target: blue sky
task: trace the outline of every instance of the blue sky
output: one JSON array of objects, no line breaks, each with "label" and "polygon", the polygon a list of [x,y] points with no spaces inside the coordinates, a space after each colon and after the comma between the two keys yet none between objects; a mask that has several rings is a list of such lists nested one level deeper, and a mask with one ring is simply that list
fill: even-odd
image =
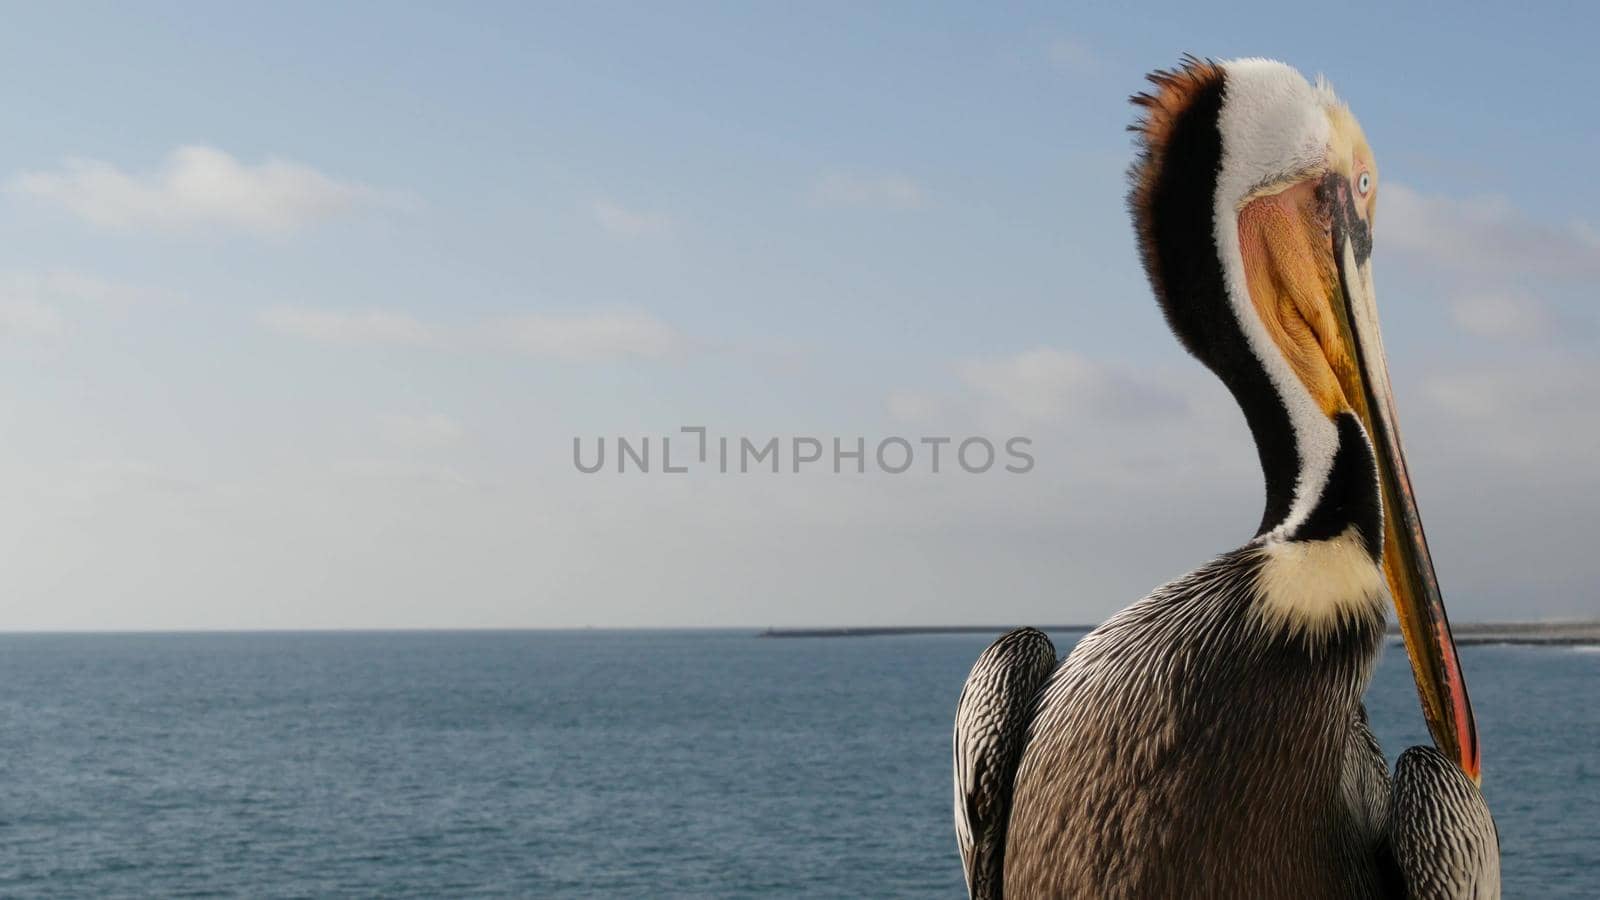
[{"label": "blue sky", "polygon": [[[1131,92],[1182,53],[1273,56],[1330,78],[1361,119],[1383,170],[1376,259],[1379,300],[1414,473],[1447,596],[1460,618],[1596,615],[1600,566],[1590,549],[1600,433],[1593,285],[1600,274],[1600,133],[1586,92],[1600,77],[1586,41],[1597,25],[1585,7],[1454,8],[1449,16],[1379,7],[1009,6],[568,5],[445,9],[73,5],[8,9],[0,96],[12,124],[0,149],[0,486],[11,499],[0,511],[0,628],[79,628],[673,625],[1094,620],[1250,534],[1261,491],[1241,420],[1220,388],[1167,335],[1138,267],[1123,205]],[[1026,476],[580,476],[570,463],[572,437],[662,435],[690,423],[733,435],[1031,435],[1039,465]]]}]

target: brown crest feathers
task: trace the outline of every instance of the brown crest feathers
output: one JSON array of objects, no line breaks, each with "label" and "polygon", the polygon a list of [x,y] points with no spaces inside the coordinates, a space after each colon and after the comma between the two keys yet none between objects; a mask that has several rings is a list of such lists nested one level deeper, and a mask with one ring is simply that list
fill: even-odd
[{"label": "brown crest feathers", "polygon": [[1129,173],[1132,186],[1129,202],[1142,233],[1150,193],[1159,175],[1160,164],[1169,138],[1178,119],[1200,92],[1224,79],[1223,69],[1216,62],[1185,53],[1177,67],[1153,71],[1145,77],[1155,89],[1131,95],[1130,102],[1141,109],[1138,120],[1128,127],[1137,137],[1139,155]]}]

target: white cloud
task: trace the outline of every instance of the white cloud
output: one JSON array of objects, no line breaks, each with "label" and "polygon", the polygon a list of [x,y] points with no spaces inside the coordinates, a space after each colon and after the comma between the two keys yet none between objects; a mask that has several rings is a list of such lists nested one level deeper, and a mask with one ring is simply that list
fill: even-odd
[{"label": "white cloud", "polygon": [[436,329],[408,314],[380,309],[342,310],[299,307],[275,307],[263,311],[258,317],[262,325],[280,333],[322,343],[399,345],[416,346],[430,345],[437,341]]},{"label": "white cloud", "polygon": [[576,362],[628,359],[664,360],[693,350],[696,344],[678,330],[647,312],[624,310],[563,314],[529,313],[448,329],[420,320],[407,313],[375,308],[352,310],[286,306],[266,309],[257,318],[265,328],[286,335],[320,343],[500,349],[544,358]]},{"label": "white cloud", "polygon": [[1423,384],[1423,393],[1438,409],[1457,417],[1490,420],[1502,412],[1509,397],[1506,390],[1507,382],[1503,378],[1487,373],[1454,374],[1430,376]]},{"label": "white cloud", "polygon": [[56,309],[41,302],[33,296],[2,294],[0,298],[0,336],[29,338],[53,336],[61,332],[63,327],[62,317]]},{"label": "white cloud", "polygon": [[897,210],[912,210],[924,208],[929,202],[928,193],[922,185],[904,175],[893,173],[871,175],[841,172],[830,172],[822,175],[812,186],[810,198],[814,205],[827,208],[867,208]]},{"label": "white cloud", "polygon": [[592,209],[593,217],[602,229],[614,235],[624,237],[636,237],[667,234],[672,228],[672,221],[666,216],[659,213],[630,209],[606,200],[594,202]]},{"label": "white cloud", "polygon": [[40,273],[28,272],[12,272],[0,274],[0,292],[8,296],[27,295],[48,303],[84,303],[115,308],[167,304],[179,299],[175,293],[165,290],[110,281],[85,273],[68,270],[54,270]]},{"label": "white cloud", "polygon": [[378,459],[356,459],[339,464],[336,468],[339,473],[356,480],[368,480],[394,482],[405,482],[462,489],[480,487],[479,483],[451,466],[419,463],[402,460]]},{"label": "white cloud", "polygon": [[77,467],[77,478],[68,483],[70,488],[85,496],[99,495],[116,491],[135,491],[158,494],[191,494],[202,490],[203,486],[195,480],[174,474],[163,468],[141,460],[125,459],[105,459],[86,462]]},{"label": "white cloud", "polygon": [[1095,71],[1099,66],[1099,56],[1084,42],[1076,38],[1062,37],[1052,41],[1049,47],[1049,56],[1052,63],[1063,68],[1080,74]]},{"label": "white cloud", "polygon": [[[1600,377],[1600,363],[1590,357],[1546,352],[1539,359],[1489,365],[1471,369],[1450,369],[1430,375],[1423,383],[1423,392],[1440,410],[1458,417],[1502,420],[1502,427],[1511,428],[1513,420],[1536,422],[1551,445],[1569,443],[1576,420],[1593,427],[1581,430],[1600,432],[1600,399],[1591,388]],[[1517,428],[1528,431],[1526,423]]]},{"label": "white cloud", "polygon": [[26,272],[0,273],[0,335],[27,337],[46,337],[58,334],[65,330],[68,317],[64,311],[67,307],[87,305],[115,309],[172,301],[176,296],[165,291],[112,282],[78,272],[61,270],[42,273]]},{"label": "white cloud", "polygon": [[55,512],[70,516],[93,515],[105,505],[121,502],[202,500],[214,494],[216,487],[179,472],[176,468],[139,459],[121,458],[105,458],[70,461],[53,461],[50,465],[27,471],[24,481],[42,494]]},{"label": "white cloud", "polygon": [[1070,397],[1093,390],[1101,378],[1096,366],[1078,354],[1046,348],[1033,350],[997,360],[975,360],[962,363],[959,368],[963,382],[1000,402],[1027,419],[1046,420],[1060,417]]},{"label": "white cloud", "polygon": [[575,361],[590,361],[619,358],[664,359],[688,350],[691,342],[675,328],[646,313],[625,310],[571,315],[529,314],[509,318],[498,323],[495,330],[499,340],[512,349],[538,356]]},{"label": "white cloud", "polygon": [[962,380],[970,387],[1027,420],[1044,421],[1059,419],[1069,413],[1088,413],[1115,418],[1142,418],[1154,415],[1175,416],[1188,406],[1183,396],[1157,384],[1116,371],[1073,352],[1043,347],[999,359],[970,360],[957,367]]},{"label": "white cloud", "polygon": [[397,445],[420,448],[431,448],[449,445],[458,442],[464,434],[462,426],[450,417],[436,413],[423,414],[386,414],[378,417],[378,425],[386,440]]},{"label": "white cloud", "polygon": [[133,173],[101,160],[68,158],[58,170],[23,172],[11,178],[5,187],[10,193],[30,196],[55,205],[95,225],[118,228],[151,227],[177,229],[219,225],[266,233],[285,233],[311,223],[347,214],[361,207],[403,205],[404,198],[355,182],[339,180],[302,164],[273,158],[250,165],[213,146],[189,145],[174,149],[155,172]]},{"label": "white cloud", "polygon": [[1467,333],[1485,337],[1529,339],[1543,336],[1550,331],[1552,317],[1544,303],[1533,296],[1521,293],[1486,293],[1468,296],[1457,301],[1452,306],[1452,316],[1456,325]]},{"label": "white cloud", "polygon": [[1600,277],[1600,233],[1586,223],[1576,222],[1564,227],[1533,221],[1502,197],[1479,197],[1462,200],[1423,194],[1402,184],[1390,183],[1384,186],[1377,218],[1379,248],[1391,248],[1419,263],[1443,265],[1459,272],[1508,276]]},{"label": "white cloud", "polygon": [[1423,428],[1415,432],[1440,441],[1441,455],[1457,461],[1490,462],[1496,470],[1495,476],[1511,484],[1526,478],[1526,470],[1533,469],[1544,486],[1576,485],[1593,479],[1593,460],[1600,451],[1600,403],[1591,387],[1600,376],[1600,367],[1592,357],[1549,352],[1536,359],[1443,371],[1429,376],[1421,385]]},{"label": "white cloud", "polygon": [[898,390],[890,393],[885,401],[885,410],[891,419],[897,422],[911,424],[923,423],[934,419],[940,411],[940,403],[937,398],[925,393],[905,390]]}]

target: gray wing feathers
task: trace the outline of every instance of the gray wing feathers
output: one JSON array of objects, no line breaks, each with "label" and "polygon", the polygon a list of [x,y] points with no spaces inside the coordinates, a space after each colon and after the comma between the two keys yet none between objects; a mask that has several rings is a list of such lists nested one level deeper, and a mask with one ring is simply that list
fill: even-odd
[{"label": "gray wing feathers", "polygon": [[1497,900],[1501,895],[1498,834],[1490,812],[1477,786],[1450,760],[1429,745],[1409,748],[1398,760],[1394,777],[1391,813],[1391,847],[1410,900]]},{"label": "gray wing feathers", "polygon": [[1047,635],[1033,628],[1021,628],[1001,636],[979,657],[966,681],[958,707],[953,745],[956,830],[970,897],[997,900],[1001,897],[1004,843],[1014,775],[1022,750],[1035,695],[1057,665],[1054,648]]},{"label": "gray wing feathers", "polygon": [[1392,793],[1389,770],[1379,743],[1370,728],[1365,706],[1358,706],[1347,741],[1341,784],[1345,803],[1364,849],[1369,851],[1378,847],[1386,838]]}]

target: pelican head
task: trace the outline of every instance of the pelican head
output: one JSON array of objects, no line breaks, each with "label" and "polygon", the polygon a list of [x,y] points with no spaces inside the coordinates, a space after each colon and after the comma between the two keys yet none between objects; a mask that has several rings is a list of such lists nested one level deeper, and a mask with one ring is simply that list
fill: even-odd
[{"label": "pelican head", "polygon": [[[1356,118],[1324,82],[1312,84],[1292,68],[1272,60],[1248,59],[1217,63],[1189,58],[1178,69],[1152,74],[1153,91],[1133,98],[1145,113],[1135,128],[1144,150],[1133,170],[1130,200],[1145,266],[1171,327],[1186,348],[1219,376],[1238,399],[1254,434],[1267,484],[1266,508],[1257,540],[1273,548],[1348,545],[1364,571],[1381,571],[1391,593],[1431,734],[1438,748],[1477,780],[1480,753],[1473,716],[1407,470],[1377,317],[1371,265],[1379,173]],[[1318,591],[1307,577],[1287,603],[1304,603]]]}]

